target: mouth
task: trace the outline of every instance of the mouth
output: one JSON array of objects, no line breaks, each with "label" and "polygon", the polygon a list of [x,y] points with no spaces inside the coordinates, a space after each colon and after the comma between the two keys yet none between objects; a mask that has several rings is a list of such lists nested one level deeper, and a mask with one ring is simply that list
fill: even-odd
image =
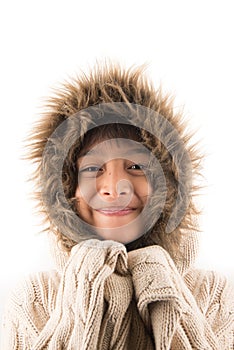
[{"label": "mouth", "polygon": [[136,208],[124,207],[126,208],[115,207],[111,207],[109,208],[105,208],[97,209],[98,212],[104,215],[109,216],[121,216],[128,215],[132,213],[136,210]]}]

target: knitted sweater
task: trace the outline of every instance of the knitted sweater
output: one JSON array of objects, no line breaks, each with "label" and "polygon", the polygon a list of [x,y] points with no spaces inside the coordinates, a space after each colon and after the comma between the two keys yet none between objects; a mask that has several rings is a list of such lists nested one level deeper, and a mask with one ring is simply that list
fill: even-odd
[{"label": "knitted sweater", "polygon": [[192,349],[203,350],[226,350],[234,349],[234,291],[225,279],[212,272],[205,272],[188,267],[188,258],[185,253],[185,263],[182,268],[178,262],[174,262],[164,249],[156,245],[132,251],[128,253],[124,245],[113,241],[100,241],[93,239],[77,244],[67,258],[59,259],[60,268],[56,271],[38,273],[27,280],[11,295],[4,322],[2,350],[36,350],[47,349],[51,350],[66,349],[92,350],[129,349],[149,350],[154,349],[188,350]]}]

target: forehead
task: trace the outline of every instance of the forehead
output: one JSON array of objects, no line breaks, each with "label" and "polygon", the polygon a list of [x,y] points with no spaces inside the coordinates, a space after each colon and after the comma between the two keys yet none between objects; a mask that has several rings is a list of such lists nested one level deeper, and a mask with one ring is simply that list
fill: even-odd
[{"label": "forehead", "polygon": [[116,140],[116,143],[119,143],[117,139],[126,139],[122,142],[126,142],[126,140],[133,140],[142,143],[144,140],[140,129],[134,125],[117,123],[110,123],[98,126],[93,128],[89,130],[82,136],[80,145],[77,156],[80,157],[87,153],[87,151],[91,149],[94,146],[101,143],[103,141],[108,140],[112,140],[110,141]]},{"label": "forehead", "polygon": [[90,158],[102,158],[104,155],[113,158],[127,158],[134,155],[144,155],[146,156],[150,154],[149,150],[139,142],[130,139],[120,138],[116,138],[114,139],[110,139],[99,142],[95,144],[91,147],[86,150],[86,152],[79,158],[85,158],[83,157]]}]

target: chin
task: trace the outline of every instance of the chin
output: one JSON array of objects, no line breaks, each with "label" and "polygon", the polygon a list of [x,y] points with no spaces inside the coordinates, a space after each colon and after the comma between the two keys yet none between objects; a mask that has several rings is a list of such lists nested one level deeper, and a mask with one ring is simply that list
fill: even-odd
[{"label": "chin", "polygon": [[96,231],[98,236],[105,240],[111,240],[116,241],[120,243],[127,244],[132,242],[139,238],[142,234],[138,231],[139,230],[139,226],[137,232],[134,228],[129,229],[131,228],[117,227],[119,228],[98,228]]}]

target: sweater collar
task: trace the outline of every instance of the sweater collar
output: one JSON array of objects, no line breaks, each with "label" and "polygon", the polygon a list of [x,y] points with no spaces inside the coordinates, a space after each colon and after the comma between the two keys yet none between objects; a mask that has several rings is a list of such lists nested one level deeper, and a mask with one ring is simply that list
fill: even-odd
[{"label": "sweater collar", "polygon": [[[181,254],[177,255],[184,257],[182,258],[174,259],[175,266],[177,267],[178,271],[182,276],[185,275],[188,270],[194,265],[198,250],[198,237],[196,232],[187,232],[184,236],[180,249]],[[70,256],[70,252],[67,252],[62,249],[57,241],[56,237],[53,233],[49,233],[49,239],[50,253],[52,257],[56,270],[61,273],[63,270]]]}]

